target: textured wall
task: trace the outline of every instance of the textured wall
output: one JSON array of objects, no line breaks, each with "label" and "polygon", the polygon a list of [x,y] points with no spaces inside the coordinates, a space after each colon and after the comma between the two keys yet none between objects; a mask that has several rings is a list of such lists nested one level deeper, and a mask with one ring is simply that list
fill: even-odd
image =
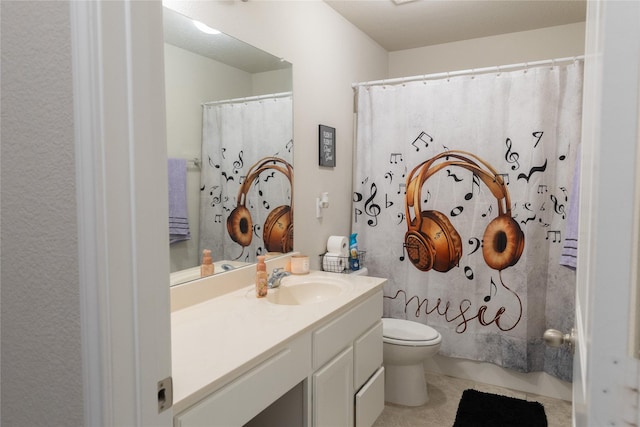
[{"label": "textured wall", "polygon": [[1,186],[1,277],[1,424],[9,426],[77,426],[83,423],[81,349],[77,244],[71,60],[69,20],[69,6],[68,2],[1,1],[1,41],[2,63],[0,180]]}]

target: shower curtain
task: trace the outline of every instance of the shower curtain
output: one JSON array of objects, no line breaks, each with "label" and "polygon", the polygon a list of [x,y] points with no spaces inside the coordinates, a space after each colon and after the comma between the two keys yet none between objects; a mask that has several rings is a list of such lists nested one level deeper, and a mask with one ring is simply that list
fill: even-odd
[{"label": "shower curtain", "polygon": [[[212,102],[203,105],[202,156],[200,220],[200,255],[203,249],[210,249],[214,260],[232,260],[255,262],[256,256],[267,252],[263,238],[263,228],[269,213],[280,207],[291,205],[292,188],[289,175],[281,172],[287,170],[284,162],[292,165],[292,93],[280,93],[252,98]],[[227,219],[241,208],[245,217],[251,220],[246,235],[250,243],[236,241],[228,231]],[[266,158],[275,158],[279,161],[269,161],[257,171],[251,167],[262,162]]]},{"label": "shower curtain", "polygon": [[580,141],[583,61],[577,60],[565,65],[556,64],[497,72],[401,82],[400,84],[356,85],[357,109],[357,132],[354,163],[352,230],[357,234],[360,249],[366,250],[366,262],[371,275],[389,278],[384,290],[384,315],[429,324],[443,335],[440,355],[488,362],[521,372],[544,371],[569,382],[572,376],[572,355],[567,349],[546,347],[541,338],[547,327],[567,331],[573,326],[575,272],[559,264],[568,205],[573,195],[571,186],[576,152]]}]

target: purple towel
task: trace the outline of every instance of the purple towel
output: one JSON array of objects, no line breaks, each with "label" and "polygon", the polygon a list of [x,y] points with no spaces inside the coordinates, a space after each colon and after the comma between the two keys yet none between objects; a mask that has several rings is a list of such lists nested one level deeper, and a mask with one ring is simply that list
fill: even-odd
[{"label": "purple towel", "polygon": [[560,259],[560,265],[576,270],[577,260],[578,236],[579,214],[580,168],[581,146],[579,145],[577,149],[571,193],[571,199],[569,202],[567,217],[567,221],[565,225],[565,237]]},{"label": "purple towel", "polygon": [[169,213],[169,225],[170,243],[173,243],[190,239],[190,232],[188,220],[186,188],[186,173],[187,167],[185,159],[178,159],[172,158],[168,160]]}]

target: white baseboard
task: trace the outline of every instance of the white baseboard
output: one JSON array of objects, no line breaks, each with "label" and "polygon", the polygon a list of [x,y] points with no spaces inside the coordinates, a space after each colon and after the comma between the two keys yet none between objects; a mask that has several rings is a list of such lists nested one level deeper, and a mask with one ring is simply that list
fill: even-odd
[{"label": "white baseboard", "polygon": [[437,355],[425,361],[425,371],[447,375],[452,377],[470,380],[520,391],[526,393],[535,394],[568,401],[572,401],[572,384],[558,379],[543,372],[522,373],[502,368],[493,364]]}]

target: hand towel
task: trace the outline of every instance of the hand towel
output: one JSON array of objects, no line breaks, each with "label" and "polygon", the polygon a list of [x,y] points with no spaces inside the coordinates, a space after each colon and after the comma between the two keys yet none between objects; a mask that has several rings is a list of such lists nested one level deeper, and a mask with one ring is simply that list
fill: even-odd
[{"label": "hand towel", "polygon": [[186,190],[186,175],[187,167],[185,159],[178,159],[172,158],[168,160],[169,215],[169,225],[170,243],[174,243],[190,239],[190,232],[188,218]]},{"label": "hand towel", "polygon": [[578,236],[579,214],[580,171],[581,145],[577,149],[571,193],[571,199],[568,206],[567,219],[565,226],[565,237],[560,258],[560,264],[574,270],[576,269],[577,261]]}]

